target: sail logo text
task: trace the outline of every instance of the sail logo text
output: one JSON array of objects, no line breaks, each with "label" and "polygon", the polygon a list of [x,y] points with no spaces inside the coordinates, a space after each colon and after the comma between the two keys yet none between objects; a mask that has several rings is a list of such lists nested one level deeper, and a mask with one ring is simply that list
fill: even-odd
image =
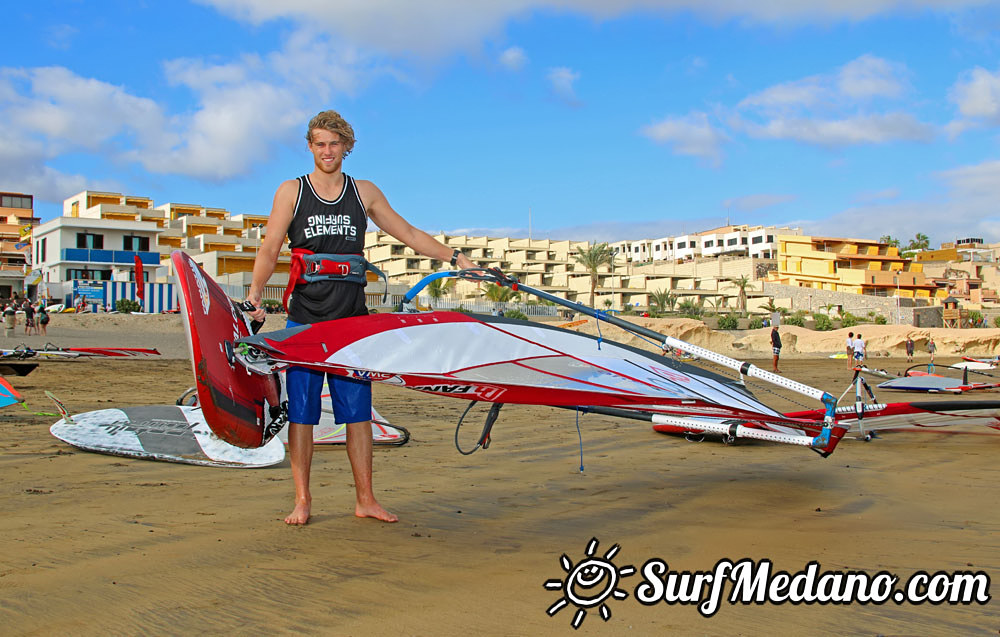
[{"label": "sail logo text", "polygon": [[503,389],[505,388],[488,385],[450,384],[439,384],[433,385],[414,386],[412,389],[425,392],[461,396],[465,397],[472,396],[485,401],[493,401],[507,390]]}]

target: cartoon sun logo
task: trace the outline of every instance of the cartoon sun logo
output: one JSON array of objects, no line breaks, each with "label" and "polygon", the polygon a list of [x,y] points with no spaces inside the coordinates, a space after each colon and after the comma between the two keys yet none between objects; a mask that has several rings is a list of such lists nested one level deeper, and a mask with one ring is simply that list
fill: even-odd
[{"label": "cartoon sun logo", "polygon": [[606,622],[611,618],[611,612],[604,602],[610,597],[621,600],[628,598],[628,592],[616,588],[621,578],[633,575],[636,571],[634,566],[625,566],[619,569],[611,561],[621,548],[618,544],[613,545],[602,557],[594,557],[599,543],[596,538],[592,538],[585,549],[587,558],[575,566],[567,555],[563,554],[560,559],[560,566],[568,575],[563,579],[549,579],[544,584],[545,590],[561,590],[565,594],[547,609],[547,615],[553,616],[572,602],[578,609],[570,623],[574,629],[578,629],[586,617],[588,609],[597,607],[602,619]]}]

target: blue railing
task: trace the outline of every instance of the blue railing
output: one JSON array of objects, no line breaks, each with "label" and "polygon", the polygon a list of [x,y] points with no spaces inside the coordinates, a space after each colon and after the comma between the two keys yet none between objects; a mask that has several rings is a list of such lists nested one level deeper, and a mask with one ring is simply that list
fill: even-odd
[{"label": "blue railing", "polygon": [[129,264],[134,263],[134,259],[137,254],[144,265],[156,266],[160,264],[160,254],[157,252],[114,250],[67,248],[61,251],[61,261],[100,263]]}]

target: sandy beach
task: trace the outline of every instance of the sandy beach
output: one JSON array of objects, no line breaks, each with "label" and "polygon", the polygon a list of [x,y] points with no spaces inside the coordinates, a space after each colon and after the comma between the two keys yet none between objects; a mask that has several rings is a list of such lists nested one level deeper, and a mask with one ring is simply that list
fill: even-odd
[{"label": "sandy beach", "polygon": [[[11,405],[0,412],[0,622],[6,635],[174,634],[503,635],[570,634],[995,634],[1000,627],[998,605],[726,604],[707,619],[693,605],[639,604],[634,593],[643,575],[624,576],[618,586],[629,596],[607,601],[608,622],[592,607],[577,632],[570,625],[577,608],[571,604],[551,617],[545,612],[563,593],[542,587],[546,580],[566,577],[559,556],[579,564],[592,537],[599,541],[595,555],[621,545],[613,561],[618,568],[660,558],[673,570],[709,571],[722,559],[772,560],[775,569],[796,573],[815,560],[822,570],[892,572],[904,580],[918,571],[984,571],[994,579],[1000,574],[999,433],[987,429],[950,433],[893,433],[869,443],[848,439],[826,460],[805,449],[745,442],[730,446],[657,434],[645,423],[589,415],[580,418],[584,470],[573,411],[507,405],[494,429],[492,448],[464,457],[454,449],[455,423],[467,403],[376,384],[375,405],[386,418],[411,430],[409,445],[375,451],[375,489],[382,503],[401,517],[397,525],[354,518],[351,469],[341,448],[318,448],[313,462],[313,522],[301,529],[283,524],[293,496],[288,461],[267,469],[222,469],[128,459],[79,451],[49,435],[53,408],[42,392],[52,390],[74,413],[116,406],[169,404],[194,383],[179,316],[54,316],[47,337],[8,338],[8,344],[156,346],[164,356],[152,359],[44,361],[30,376],[7,378],[26,398],[27,409]],[[787,328],[784,374],[839,395],[851,380],[845,361],[825,358],[842,347],[843,335]],[[765,331],[733,334],[693,330],[691,340],[769,367]],[[939,362],[954,361],[960,351],[984,356],[1000,330],[923,330],[939,343]],[[900,346],[908,328],[868,325],[881,367],[904,368]],[[757,395],[780,410],[796,410],[804,400],[780,392]],[[884,395],[890,401],[929,399],[911,394]],[[620,339],[621,331],[603,326],[605,338]],[[267,330],[282,326],[271,316]]]}]

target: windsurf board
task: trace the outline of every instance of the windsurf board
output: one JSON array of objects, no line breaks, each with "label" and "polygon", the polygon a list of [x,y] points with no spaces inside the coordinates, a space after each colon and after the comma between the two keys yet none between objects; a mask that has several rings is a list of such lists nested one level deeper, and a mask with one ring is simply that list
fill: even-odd
[{"label": "windsurf board", "polygon": [[[410,436],[409,431],[405,427],[391,425],[373,406],[371,413],[371,427],[373,444],[387,446],[398,446],[408,443]],[[314,444],[346,444],[346,426],[342,424],[337,424],[331,409],[324,407],[320,415],[320,421],[313,429],[313,438]],[[177,401],[177,405],[197,406],[197,395],[196,388],[190,388]],[[279,433],[278,437],[285,445],[288,440],[288,430],[286,425]],[[282,372],[282,399],[285,400],[284,387],[284,372]],[[326,402],[331,397],[326,393],[322,398]]]},{"label": "windsurf board", "polygon": [[251,334],[248,318],[218,285],[184,252],[174,251],[171,256],[177,278],[181,309],[191,354],[199,401],[207,425],[223,440],[238,447],[251,448],[263,446],[277,434],[285,422],[280,405],[280,390],[277,375],[252,373],[233,359],[234,341]]},{"label": "windsurf board", "polygon": [[209,429],[200,408],[166,405],[141,406],[98,410],[70,416],[57,401],[64,418],[50,427],[52,435],[73,446],[85,450],[112,455],[208,466],[253,468],[271,466],[284,460],[284,448],[280,441],[273,440],[261,447],[250,449],[236,447],[222,440]]}]

